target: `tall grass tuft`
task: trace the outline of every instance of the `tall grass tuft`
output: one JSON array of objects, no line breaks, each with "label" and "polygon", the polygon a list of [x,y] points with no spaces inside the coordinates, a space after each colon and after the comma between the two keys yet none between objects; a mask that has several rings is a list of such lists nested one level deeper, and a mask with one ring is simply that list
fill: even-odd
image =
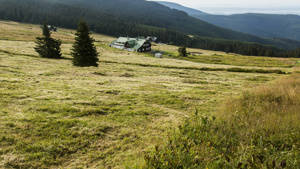
[{"label": "tall grass tuft", "polygon": [[[294,74],[289,77],[281,79],[272,84],[262,86],[258,87],[254,90],[249,90],[244,92],[242,96],[238,99],[229,100],[221,114],[226,121],[231,121],[238,116],[243,117],[249,122],[256,125],[252,125],[252,127],[262,128],[271,130],[288,129],[289,131],[290,127],[299,128],[300,126],[299,122],[300,118],[300,74]],[[229,113],[234,112],[236,113]]]}]

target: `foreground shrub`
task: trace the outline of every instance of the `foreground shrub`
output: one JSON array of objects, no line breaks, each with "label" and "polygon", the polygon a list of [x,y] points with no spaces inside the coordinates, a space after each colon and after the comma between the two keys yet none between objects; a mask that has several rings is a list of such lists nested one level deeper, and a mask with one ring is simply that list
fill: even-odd
[{"label": "foreground shrub", "polygon": [[287,78],[281,79],[271,86],[263,86],[251,91],[245,91],[240,98],[231,100],[227,102],[225,107],[223,107],[218,119],[214,117],[199,116],[197,110],[194,116],[179,127],[179,131],[169,138],[165,145],[161,146],[156,146],[154,150],[145,153],[145,158],[148,168],[296,168],[300,166],[300,145],[299,141],[300,135],[300,126],[299,122],[300,118],[300,96],[300,75],[295,74]]}]

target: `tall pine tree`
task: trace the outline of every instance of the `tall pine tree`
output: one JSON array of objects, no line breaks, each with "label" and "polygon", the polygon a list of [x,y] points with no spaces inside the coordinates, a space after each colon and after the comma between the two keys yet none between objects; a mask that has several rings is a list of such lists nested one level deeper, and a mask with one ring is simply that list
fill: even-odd
[{"label": "tall pine tree", "polygon": [[98,53],[94,44],[93,45],[94,40],[91,36],[90,38],[90,32],[89,28],[87,24],[84,20],[79,21],[79,25],[76,33],[74,34],[76,35],[74,44],[73,45],[71,50],[72,50],[71,54],[73,58],[73,65],[76,66],[98,66],[97,62],[98,60]]},{"label": "tall pine tree", "polygon": [[42,27],[43,32],[43,36],[41,37],[36,37],[37,41],[36,40],[37,46],[36,44],[35,50],[41,57],[50,58],[61,58],[61,42],[60,40],[56,40],[52,38],[51,37],[51,33],[48,27],[48,23],[44,23]]}]

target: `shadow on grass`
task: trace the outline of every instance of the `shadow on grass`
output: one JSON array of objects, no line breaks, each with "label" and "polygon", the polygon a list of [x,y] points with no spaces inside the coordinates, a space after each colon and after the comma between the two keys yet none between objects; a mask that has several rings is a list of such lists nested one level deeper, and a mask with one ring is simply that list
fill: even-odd
[{"label": "shadow on grass", "polygon": [[278,69],[266,70],[268,69],[253,69],[235,68],[209,68],[205,67],[201,68],[193,67],[186,67],[170,66],[158,65],[154,65],[139,63],[118,62],[110,61],[98,61],[100,62],[107,63],[111,63],[122,64],[139,66],[146,67],[156,67],[160,68],[177,69],[193,70],[208,71],[221,71],[234,72],[251,73],[263,73],[267,74],[268,73],[285,74],[290,74],[288,73]]},{"label": "shadow on grass", "polygon": [[[9,55],[10,55],[25,56],[38,58],[42,58],[42,57],[34,55],[29,54],[25,54],[13,52],[5,50],[0,49],[0,53],[5,53]],[[49,59],[61,59],[68,60],[72,60],[72,58],[60,57],[62,58],[46,58]]]}]

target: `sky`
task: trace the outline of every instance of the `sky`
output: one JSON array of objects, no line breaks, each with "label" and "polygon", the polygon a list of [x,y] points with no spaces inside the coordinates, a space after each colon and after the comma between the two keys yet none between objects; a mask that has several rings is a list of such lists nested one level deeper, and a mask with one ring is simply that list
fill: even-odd
[{"label": "sky", "polygon": [[299,11],[300,9],[300,0],[161,0],[163,1],[167,1],[177,3],[185,6],[194,8],[209,7],[234,7],[253,8],[260,8],[287,7],[299,7]]},{"label": "sky", "polygon": [[[218,14],[225,15],[245,13],[254,13],[277,14],[291,14],[300,15],[300,0],[158,0],[161,1],[167,1],[177,3],[184,6],[200,10],[201,11],[212,14]],[[156,0],[151,0],[154,1]]]}]

